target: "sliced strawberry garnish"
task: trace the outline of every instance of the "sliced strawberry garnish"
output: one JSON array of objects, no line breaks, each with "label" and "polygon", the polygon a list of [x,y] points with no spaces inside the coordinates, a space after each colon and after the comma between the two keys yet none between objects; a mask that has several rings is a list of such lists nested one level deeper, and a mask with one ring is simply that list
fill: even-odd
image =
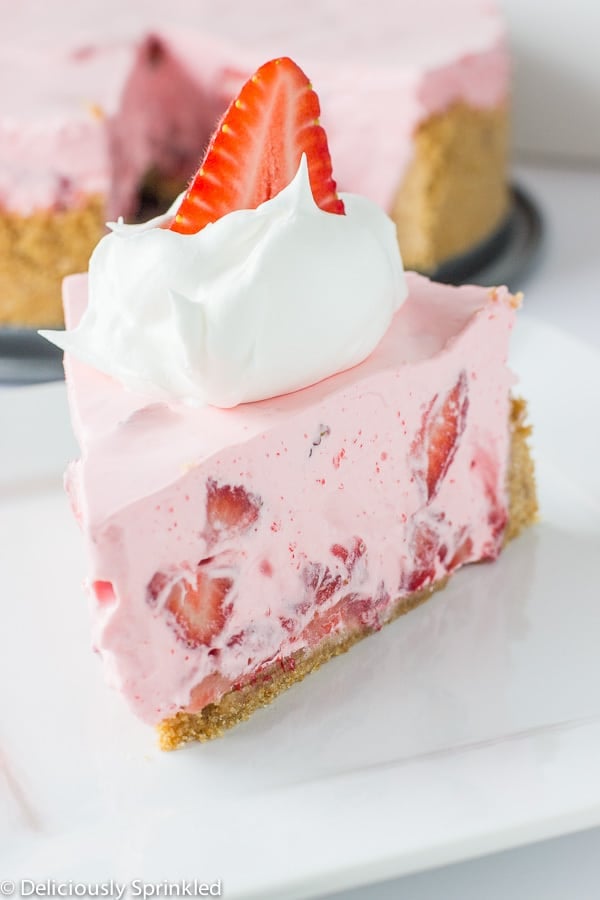
[{"label": "sliced strawberry garnish", "polygon": [[92,589],[97,602],[100,606],[108,606],[114,603],[116,599],[116,597],[113,585],[110,581],[97,580],[92,583]]},{"label": "sliced strawberry garnish", "polygon": [[172,577],[160,571],[155,573],[146,588],[146,600],[150,606],[155,607],[157,604],[160,596],[172,579]]},{"label": "sliced strawberry garnish", "polygon": [[247,81],[224,115],[210,143],[203,161],[186,194],[170,227],[181,233],[195,233],[230,212],[241,209],[252,209],[275,196],[292,181],[298,169],[302,154],[306,154],[310,183],[315,201],[324,211],[343,214],[344,207],[336,192],[326,134],[319,124],[320,107],[318,98],[305,74],[292,60],[284,57],[267,62]]},{"label": "sliced strawberry garnish", "polygon": [[329,568],[318,563],[309,563],[302,569],[302,577],[306,588],[314,597],[316,604],[321,605],[327,602],[342,585],[342,579],[340,574],[334,576]]},{"label": "sliced strawberry garnish", "polygon": [[347,630],[352,631],[367,627],[373,627],[377,620],[377,614],[378,608],[375,604],[374,600],[371,596],[358,594],[348,594],[341,602],[343,610],[343,618]]},{"label": "sliced strawberry garnish", "polygon": [[364,556],[366,552],[366,546],[363,540],[359,537],[354,537],[349,546],[345,546],[338,543],[334,544],[330,549],[331,553],[343,563],[349,575],[352,575],[354,569],[357,564]]},{"label": "sliced strawberry garnish", "polygon": [[302,633],[302,639],[310,646],[315,646],[327,637],[341,630],[343,626],[342,607],[342,602],[338,601],[334,606],[327,609],[319,609],[312,619],[304,629]]},{"label": "sliced strawberry garnish", "polygon": [[210,530],[215,534],[224,533],[228,535],[238,535],[248,530],[258,518],[261,502],[257,496],[250,493],[241,485],[219,485],[214,479],[207,479],[207,520]]},{"label": "sliced strawberry garnish", "polygon": [[425,522],[419,522],[416,527],[411,542],[412,558],[409,562],[409,566],[402,580],[402,587],[411,592],[419,590],[434,579],[436,572],[436,558],[438,554],[440,541],[438,535],[430,525]]},{"label": "sliced strawberry garnish", "polygon": [[425,484],[428,502],[434,498],[454,458],[460,438],[465,428],[468,405],[468,389],[466,372],[462,371],[454,387],[441,399],[436,395],[424,414],[423,423],[411,449],[420,461],[419,475]]},{"label": "sliced strawberry garnish", "polygon": [[482,556],[487,559],[492,560],[496,559],[502,549],[506,527],[508,523],[508,515],[506,507],[501,498],[495,493],[490,490],[487,494],[489,503],[488,522],[491,532],[490,540],[486,544],[483,550]]},{"label": "sliced strawberry garnish", "polygon": [[458,545],[455,550],[453,555],[447,565],[449,571],[454,569],[463,564],[472,560],[473,548],[473,542],[471,537],[469,535],[460,537]]},{"label": "sliced strawberry garnish", "polygon": [[381,582],[374,597],[359,593],[349,593],[336,602],[333,606],[327,609],[318,609],[312,619],[302,633],[302,638],[311,646],[336,633],[349,633],[367,628],[376,629],[381,627],[381,615],[390,602],[390,596]]},{"label": "sliced strawberry garnish", "polygon": [[231,611],[231,604],[227,604],[227,597],[233,585],[232,579],[225,577],[212,577],[203,569],[199,569],[193,583],[184,578],[176,581],[170,590],[164,605],[173,618],[177,634],[189,647],[194,648],[203,645],[210,645],[213,640],[222,630]]}]

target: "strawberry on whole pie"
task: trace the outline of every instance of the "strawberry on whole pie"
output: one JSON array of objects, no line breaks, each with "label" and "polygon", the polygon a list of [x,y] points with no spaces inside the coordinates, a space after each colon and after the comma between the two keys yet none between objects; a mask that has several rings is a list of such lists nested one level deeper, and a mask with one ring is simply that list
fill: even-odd
[{"label": "strawberry on whole pie", "polygon": [[[519,301],[504,288],[447,287],[408,272],[406,302],[396,305],[383,332],[361,361],[339,365],[333,360],[335,337],[344,326],[345,296],[334,318],[327,303],[347,264],[329,273],[328,258],[373,267],[373,313],[369,297],[354,297],[346,282],[348,316],[364,299],[366,311],[355,340],[376,315],[377,296],[398,283],[399,260],[387,257],[374,242],[371,211],[350,195],[338,198],[317,96],[305,74],[288,58],[266,62],[244,86],[223,117],[184,198],[160,229],[146,229],[139,242],[172,248],[180,263],[209,247],[203,267],[213,268],[215,290],[189,301],[179,298],[190,287],[187,275],[168,284],[174,324],[184,321],[183,331],[163,331],[169,354],[181,353],[185,377],[194,368],[194,326],[212,377],[229,379],[231,360],[242,358],[250,379],[258,370],[271,380],[295,353],[294,339],[275,361],[263,336],[285,332],[286,288],[273,281],[290,269],[290,291],[303,276],[328,285],[312,324],[295,319],[300,362],[315,359],[325,340],[332,345],[332,370],[310,377],[297,389],[234,405],[188,402],[168,393],[166,376],[154,395],[146,382],[123,384],[69,353],[66,360],[70,405],[83,457],[69,468],[67,484],[91,558],[89,583],[94,607],[94,639],[108,672],[136,714],[158,727],[163,748],[218,736],[321,664],[426,599],[465,563],[496,559],[506,541],[535,519],[536,501],[522,402],[510,398],[513,377],[505,361]],[[65,283],[65,305],[70,335],[88,304],[87,276],[74,276]],[[159,333],[155,314],[129,346],[128,366],[159,366],[155,353],[147,363],[142,341]],[[231,303],[230,266],[242,294],[225,342],[215,338]],[[259,253],[292,227],[299,241],[280,245],[264,267]],[[317,262],[307,250],[314,227],[331,236]],[[255,297],[261,320],[252,343],[242,343],[256,323],[243,299],[246,288]],[[143,273],[151,253],[141,257],[139,283],[150,293],[153,279]],[[223,234],[231,249],[231,265],[215,253]],[[313,199],[302,194],[303,166]],[[300,293],[300,301],[311,318],[310,296]],[[135,288],[131,316],[143,289]],[[99,267],[92,258],[90,279]]]}]

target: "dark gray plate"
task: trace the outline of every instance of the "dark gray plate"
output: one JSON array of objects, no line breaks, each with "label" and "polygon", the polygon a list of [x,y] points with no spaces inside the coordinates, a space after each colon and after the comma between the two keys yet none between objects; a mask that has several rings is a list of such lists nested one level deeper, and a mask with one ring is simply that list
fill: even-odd
[{"label": "dark gray plate", "polygon": [[[543,224],[539,210],[533,200],[519,186],[513,186],[511,193],[511,207],[505,220],[497,231],[489,238],[468,252],[445,263],[430,275],[435,279],[449,284],[476,283],[487,285],[507,284],[512,290],[517,290],[522,279],[534,261],[541,243]],[[63,379],[62,351],[42,338],[33,329],[15,328],[0,328],[0,384],[31,384]]]},{"label": "dark gray plate", "polygon": [[0,384],[33,384],[63,379],[62,351],[38,335],[34,329],[18,328],[0,328]]}]

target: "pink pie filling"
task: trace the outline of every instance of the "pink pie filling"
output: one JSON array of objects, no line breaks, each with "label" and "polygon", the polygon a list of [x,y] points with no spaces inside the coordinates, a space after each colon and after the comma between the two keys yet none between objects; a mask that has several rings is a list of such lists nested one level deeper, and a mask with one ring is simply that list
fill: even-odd
[{"label": "pink pie filling", "polygon": [[[506,289],[450,288],[409,273],[409,298],[375,352],[361,365],[297,393],[228,410],[171,405],[125,390],[118,382],[70,358],[66,362],[70,401],[82,458],[70,466],[67,483],[88,550],[95,643],[108,676],[139,716],[152,724],[181,709],[196,710],[252,678],[271,662],[288,660],[296,652],[357,628],[382,626],[397,599],[424,588],[466,563],[498,556],[508,513],[505,481],[509,443],[509,389],[515,379],[505,364],[516,304]],[[71,328],[86,304],[87,276],[74,276],[65,283],[65,304]]]},{"label": "pink pie filling", "polygon": [[328,0],[289,4],[276,0],[223,0],[209,4],[178,0],[124,4],[115,0],[59,0],[53,3],[19,0],[4,19],[0,36],[0,81],[11,86],[0,95],[0,204],[23,215],[40,209],[74,207],[90,194],[106,195],[108,218],[134,213],[138,187],[150,167],[165,177],[186,179],[193,171],[220,115],[252,72],[269,58],[289,54],[310,74],[318,88],[339,190],[362,193],[389,210],[413,153],[413,136],[422,121],[460,101],[481,110],[507,102],[509,62],[504,23],[495,3],[488,0],[421,0],[417,3],[381,0],[375,5]]}]

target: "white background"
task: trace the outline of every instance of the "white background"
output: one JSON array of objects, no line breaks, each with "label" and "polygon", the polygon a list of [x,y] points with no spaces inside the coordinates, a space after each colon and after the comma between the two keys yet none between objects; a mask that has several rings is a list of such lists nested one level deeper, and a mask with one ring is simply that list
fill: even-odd
[{"label": "white background", "polygon": [[568,157],[586,161],[600,161],[600,2],[595,0],[496,0],[507,16],[514,63],[513,83],[514,127],[514,144],[518,151],[555,157]]}]

